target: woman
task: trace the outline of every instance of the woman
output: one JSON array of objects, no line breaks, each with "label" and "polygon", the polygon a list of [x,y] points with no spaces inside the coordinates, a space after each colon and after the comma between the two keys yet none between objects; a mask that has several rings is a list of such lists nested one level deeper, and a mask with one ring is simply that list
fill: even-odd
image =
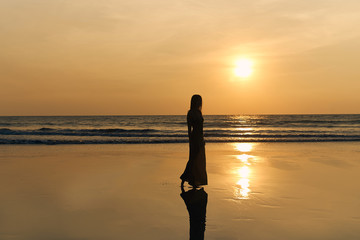
[{"label": "woman", "polygon": [[180,177],[182,181],[181,185],[182,187],[185,181],[186,181],[195,188],[201,185],[207,185],[206,161],[205,154],[205,144],[203,134],[203,119],[201,110],[202,108],[202,99],[200,95],[193,95],[191,99],[191,106],[188,112],[187,117],[188,132],[189,140],[189,145],[190,149],[189,154],[189,159],[184,172]]}]

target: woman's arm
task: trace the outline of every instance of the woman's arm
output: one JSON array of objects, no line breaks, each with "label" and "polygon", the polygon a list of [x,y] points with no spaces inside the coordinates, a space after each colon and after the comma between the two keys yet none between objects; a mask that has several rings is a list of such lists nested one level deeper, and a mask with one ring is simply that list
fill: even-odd
[{"label": "woman's arm", "polygon": [[189,113],[191,112],[188,112],[187,117],[187,121],[188,131],[188,135],[190,141],[191,129],[191,125],[190,114]]},{"label": "woman's arm", "polygon": [[191,129],[191,126],[189,122],[188,123],[188,136],[190,140]]}]

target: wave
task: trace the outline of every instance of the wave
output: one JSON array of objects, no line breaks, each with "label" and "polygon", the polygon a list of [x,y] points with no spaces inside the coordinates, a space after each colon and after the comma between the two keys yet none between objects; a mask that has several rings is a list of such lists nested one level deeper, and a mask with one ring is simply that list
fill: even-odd
[{"label": "wave", "polygon": [[[188,143],[187,139],[149,139],[117,140],[61,140],[39,139],[41,140],[33,139],[0,139],[0,145],[24,144],[25,145],[30,144],[34,145],[38,144],[43,145],[74,144],[157,144],[180,143]],[[254,142],[263,142],[267,143],[274,142],[356,142],[360,141],[360,137],[355,138],[342,138],[320,139],[299,139],[277,138],[264,138],[234,139],[210,139],[205,142],[212,143],[231,143]]]},{"label": "wave", "polygon": [[152,129],[123,129],[119,128],[99,129],[63,129],[47,128],[43,127],[38,129],[32,130],[15,130],[7,128],[0,128],[0,135],[43,135],[41,136],[48,135],[52,135],[75,136],[117,136],[115,137],[123,136],[127,136],[133,134],[146,134],[159,132],[158,130]]},{"label": "wave", "polygon": [[[145,128],[147,129],[124,129],[120,128],[98,129],[59,129],[42,127],[34,130],[15,130],[7,128],[0,128],[0,136],[44,136],[42,137],[51,136],[86,137],[100,137],[123,138],[134,138],[141,139],[150,138],[157,138],[161,139],[168,138],[182,138],[187,139],[187,132],[183,130],[160,130]],[[305,140],[310,138],[317,139],[356,139],[360,138],[360,132],[358,131],[323,131],[304,130],[300,131],[296,130],[280,130],[282,131],[268,129],[262,130],[237,130],[215,129],[205,131],[205,137],[218,140],[238,138],[239,139],[280,139],[280,138]]]},{"label": "wave", "polygon": [[[126,144],[149,143],[184,143],[188,141],[186,121],[186,116],[79,116],[77,117],[0,117],[0,144]],[[250,115],[246,116],[236,115],[223,115],[221,116],[205,116],[204,129],[205,141],[210,142],[307,142],[360,141],[360,115]]]}]

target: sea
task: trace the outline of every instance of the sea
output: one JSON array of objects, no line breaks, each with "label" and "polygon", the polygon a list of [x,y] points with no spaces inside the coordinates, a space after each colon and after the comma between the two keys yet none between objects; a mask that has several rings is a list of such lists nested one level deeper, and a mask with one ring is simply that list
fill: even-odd
[{"label": "sea", "polygon": [[[186,115],[159,115],[157,116],[4,116],[0,117],[0,144],[145,144],[168,143],[188,143]],[[350,115],[337,115],[204,115],[204,134],[206,142],[323,142],[346,141],[360,141],[360,114]]]}]

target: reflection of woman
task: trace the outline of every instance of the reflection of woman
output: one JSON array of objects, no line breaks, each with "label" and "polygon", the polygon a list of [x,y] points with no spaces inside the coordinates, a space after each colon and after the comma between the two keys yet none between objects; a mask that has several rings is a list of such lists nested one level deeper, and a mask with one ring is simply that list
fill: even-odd
[{"label": "reflection of woman", "polygon": [[208,198],[208,194],[204,190],[203,188],[199,189],[194,188],[186,192],[185,192],[183,187],[181,187],[182,192],[180,195],[184,201],[186,205],[187,209],[189,213],[190,225],[190,240],[204,240],[204,235],[206,223],[206,210]]},{"label": "reflection of woman", "polygon": [[180,177],[182,181],[181,186],[186,181],[194,187],[201,185],[207,185],[206,161],[205,154],[205,144],[203,134],[203,119],[201,110],[202,108],[202,99],[200,95],[193,95],[191,99],[191,106],[188,112],[187,117],[188,132],[189,140],[189,145],[190,149],[189,154],[189,159],[184,172]]}]

